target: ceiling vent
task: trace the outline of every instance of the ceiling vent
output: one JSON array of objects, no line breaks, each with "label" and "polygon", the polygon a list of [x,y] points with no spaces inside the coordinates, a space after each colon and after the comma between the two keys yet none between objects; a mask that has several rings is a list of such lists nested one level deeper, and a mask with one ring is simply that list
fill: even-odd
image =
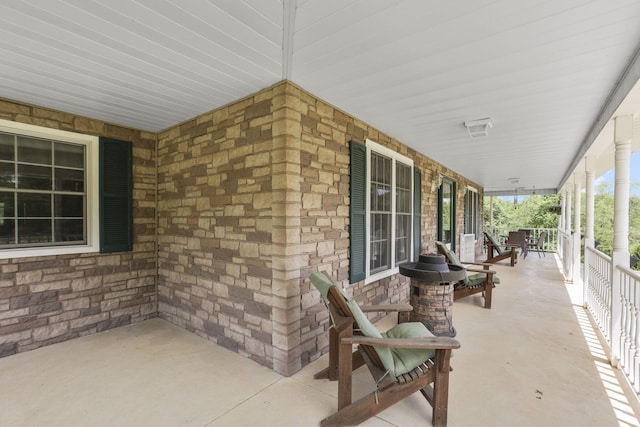
[{"label": "ceiling vent", "polygon": [[493,127],[493,122],[491,118],[480,119],[471,121],[463,122],[468,131],[469,135],[473,138],[480,137],[484,137],[488,136],[488,129]]}]

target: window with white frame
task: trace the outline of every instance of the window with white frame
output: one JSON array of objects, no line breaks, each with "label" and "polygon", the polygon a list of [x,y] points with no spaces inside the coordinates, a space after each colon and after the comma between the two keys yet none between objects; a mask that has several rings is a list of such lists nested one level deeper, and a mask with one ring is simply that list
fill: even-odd
[{"label": "window with white frame", "polygon": [[0,119],[0,258],[7,258],[98,251],[98,220],[97,216],[98,196],[97,179],[98,137],[7,121]]},{"label": "window with white frame", "polygon": [[467,187],[465,194],[465,208],[464,215],[465,225],[464,223],[465,230],[465,234],[474,234],[477,240],[479,236],[480,230],[480,199],[478,191],[471,187]]},{"label": "window with white frame", "polygon": [[413,164],[412,160],[374,142],[367,139],[366,144],[368,172],[366,181],[367,191],[366,236],[367,240],[366,249],[366,277],[369,282],[396,273],[398,269],[398,265],[411,259],[412,253],[413,180]]}]

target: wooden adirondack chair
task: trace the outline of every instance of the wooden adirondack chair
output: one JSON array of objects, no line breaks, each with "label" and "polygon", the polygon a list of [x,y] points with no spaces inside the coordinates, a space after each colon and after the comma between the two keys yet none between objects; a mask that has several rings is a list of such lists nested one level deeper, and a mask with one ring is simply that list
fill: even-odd
[{"label": "wooden adirondack chair", "polygon": [[[310,278],[312,283],[317,287],[327,304],[335,331],[335,346],[329,350],[336,352],[338,388],[338,411],[321,421],[321,426],[339,426],[356,425],[375,415],[415,392],[419,390],[433,408],[432,415],[432,424],[437,427],[446,426],[448,405],[448,388],[451,350],[460,347],[460,343],[454,339],[446,337],[434,337],[421,322],[406,322],[398,324],[382,335],[371,323],[355,301],[349,298],[322,273],[313,273]],[[352,351],[354,343],[359,345],[358,349],[369,369],[376,383],[376,389],[355,402],[352,401],[352,384],[353,360]]]},{"label": "wooden adirondack chair", "polygon": [[513,267],[517,262],[517,248],[513,246],[509,247],[503,247],[499,245],[493,235],[487,232],[483,232],[487,240],[487,263],[495,263],[504,259],[510,259],[510,265]]},{"label": "wooden adirondack chair", "polygon": [[[446,257],[448,263],[459,266],[472,273],[467,275],[462,281],[454,286],[454,301],[477,293],[483,293],[484,299],[484,308],[490,309],[492,301],[492,291],[496,284],[501,283],[495,271],[489,269],[490,264],[485,263],[469,262],[462,263],[458,258],[455,253],[449,250],[443,242],[436,241],[436,245],[439,252]],[[466,267],[469,265],[475,265],[482,266],[482,269]]]}]

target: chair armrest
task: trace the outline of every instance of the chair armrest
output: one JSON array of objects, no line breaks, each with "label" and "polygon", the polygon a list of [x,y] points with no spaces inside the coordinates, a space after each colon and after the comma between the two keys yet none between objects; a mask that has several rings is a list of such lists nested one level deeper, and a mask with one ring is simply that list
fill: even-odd
[{"label": "chair armrest", "polygon": [[478,262],[460,262],[464,265],[476,265],[485,267],[487,269],[492,266],[494,265],[490,263]]},{"label": "chair armrest", "polygon": [[414,309],[411,305],[407,304],[383,304],[381,305],[377,305],[361,307],[362,312],[410,312]]},{"label": "chair armrest", "polygon": [[496,274],[496,271],[494,270],[481,269],[477,269],[467,268],[469,269],[465,269],[469,272],[481,273],[492,274],[490,275]]},{"label": "chair armrest", "polygon": [[334,317],[334,322],[333,326],[334,326],[337,332],[341,332],[345,330],[349,327],[353,327],[353,319],[349,317],[344,317],[336,315]]},{"label": "chair armrest", "polygon": [[342,342],[346,344],[360,344],[388,348],[422,349],[455,349],[460,348],[460,343],[455,339],[447,337],[435,337],[413,338],[376,338],[361,336],[355,336],[353,337],[343,338]]}]

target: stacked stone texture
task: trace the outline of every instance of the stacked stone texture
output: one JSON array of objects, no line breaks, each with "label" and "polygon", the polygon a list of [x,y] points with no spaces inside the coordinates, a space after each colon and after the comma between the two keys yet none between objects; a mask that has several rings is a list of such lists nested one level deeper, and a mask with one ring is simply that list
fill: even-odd
[{"label": "stacked stone texture", "polygon": [[[421,253],[434,252],[437,221],[437,192],[430,189],[440,173],[455,179],[459,189],[474,184],[372,127],[285,81],[155,135],[117,127],[93,120],[9,102],[0,103],[0,118],[134,141],[135,248],[131,254],[60,256],[37,259],[0,260],[0,347],[6,354],[136,321],[156,315],[289,376],[328,350],[328,315],[307,278],[312,271],[324,271],[361,304],[409,302],[409,279],[398,274],[370,284],[349,284],[349,140],[363,143],[368,138],[413,159],[423,174]],[[464,193],[457,191],[458,236],[462,229]],[[157,242],[157,275],[153,249]],[[157,164],[153,145],[157,139]],[[157,172],[157,205],[154,191]],[[157,207],[157,240],[154,216]]]},{"label": "stacked stone texture", "polygon": [[130,253],[65,255],[0,260],[0,357],[50,344],[136,322],[156,316],[155,221],[155,135],[65,113],[0,99],[0,118],[40,126],[131,141],[133,145],[134,207],[134,249]]}]

